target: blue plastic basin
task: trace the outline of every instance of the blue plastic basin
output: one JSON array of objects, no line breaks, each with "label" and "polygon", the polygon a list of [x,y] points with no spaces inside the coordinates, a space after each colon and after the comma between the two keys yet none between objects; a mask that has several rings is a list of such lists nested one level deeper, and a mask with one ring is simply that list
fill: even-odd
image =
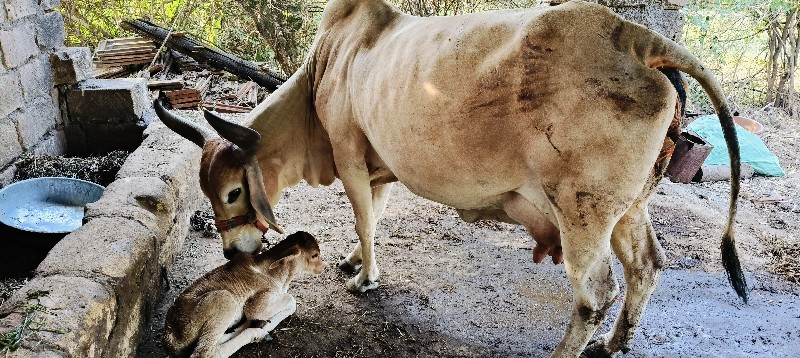
[{"label": "blue plastic basin", "polygon": [[77,179],[57,177],[45,177],[25,180],[10,185],[0,190],[0,221],[9,226],[26,231],[44,233],[68,233],[82,226],[85,205],[99,200],[103,193],[105,187],[86,181]]}]

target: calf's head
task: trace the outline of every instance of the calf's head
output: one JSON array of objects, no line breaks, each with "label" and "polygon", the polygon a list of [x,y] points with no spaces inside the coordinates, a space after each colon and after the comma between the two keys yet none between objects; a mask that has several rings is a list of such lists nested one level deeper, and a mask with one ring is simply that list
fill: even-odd
[{"label": "calf's head", "polygon": [[272,262],[268,268],[271,270],[284,268],[289,265],[293,265],[298,273],[318,275],[322,273],[327,265],[321,258],[319,246],[317,241],[314,236],[306,232],[300,231],[289,236],[262,254]]},{"label": "calf's head", "polygon": [[255,155],[260,139],[259,133],[249,128],[228,121],[208,111],[204,113],[206,119],[216,132],[181,118],[166,110],[159,98],[154,103],[156,113],[166,126],[203,149],[200,168],[200,188],[210,201],[215,215],[215,223],[222,236],[224,256],[229,259],[239,252],[256,253],[262,249],[261,237],[271,228],[283,234],[281,227],[277,224],[265,191],[262,173]]}]

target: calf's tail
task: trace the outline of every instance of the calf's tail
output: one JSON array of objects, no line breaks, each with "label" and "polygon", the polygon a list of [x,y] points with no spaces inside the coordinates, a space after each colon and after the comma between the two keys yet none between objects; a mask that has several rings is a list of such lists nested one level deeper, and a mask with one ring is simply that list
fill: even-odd
[{"label": "calf's tail", "polygon": [[742,271],[735,244],[734,231],[738,195],[740,190],[740,151],[733,119],[726,99],[719,83],[711,72],[693,55],[684,47],[640,25],[622,20],[612,33],[612,44],[620,51],[628,52],[648,67],[659,69],[675,69],[685,73],[697,80],[709,97],[718,115],[729,153],[731,168],[731,179],[730,202],[727,225],[723,235],[721,245],[722,263],[727,273],[730,283],[737,294],[746,303],[748,294],[746,281]]}]

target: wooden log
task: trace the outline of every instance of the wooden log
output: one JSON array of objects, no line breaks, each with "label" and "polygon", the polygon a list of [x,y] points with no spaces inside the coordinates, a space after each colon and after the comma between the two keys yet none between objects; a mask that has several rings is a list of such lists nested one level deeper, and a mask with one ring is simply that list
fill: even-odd
[{"label": "wooden log", "polygon": [[171,31],[147,21],[139,19],[125,20],[120,24],[123,28],[154,40],[159,43],[166,41],[166,46],[191,57],[198,61],[207,63],[213,67],[232,73],[243,78],[247,78],[272,91],[286,81],[285,77],[271,71],[264,71],[253,63],[223,52],[205,46],[187,35],[177,36],[169,36]]}]

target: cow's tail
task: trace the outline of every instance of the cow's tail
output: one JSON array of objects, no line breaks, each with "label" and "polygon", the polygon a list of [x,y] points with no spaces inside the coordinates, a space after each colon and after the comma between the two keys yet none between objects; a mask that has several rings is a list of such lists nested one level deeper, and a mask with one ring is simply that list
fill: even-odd
[{"label": "cow's tail", "polygon": [[685,48],[661,35],[649,30],[642,26],[622,20],[620,24],[612,33],[612,43],[619,51],[626,51],[650,68],[671,68],[684,72],[699,82],[709,97],[718,115],[729,153],[731,168],[731,184],[729,212],[727,225],[723,236],[721,246],[722,262],[732,286],[738,295],[747,303],[747,285],[738,257],[735,245],[734,233],[735,217],[737,209],[737,201],[740,188],[740,152],[733,119],[726,99],[720,85],[713,74],[693,55]]}]

